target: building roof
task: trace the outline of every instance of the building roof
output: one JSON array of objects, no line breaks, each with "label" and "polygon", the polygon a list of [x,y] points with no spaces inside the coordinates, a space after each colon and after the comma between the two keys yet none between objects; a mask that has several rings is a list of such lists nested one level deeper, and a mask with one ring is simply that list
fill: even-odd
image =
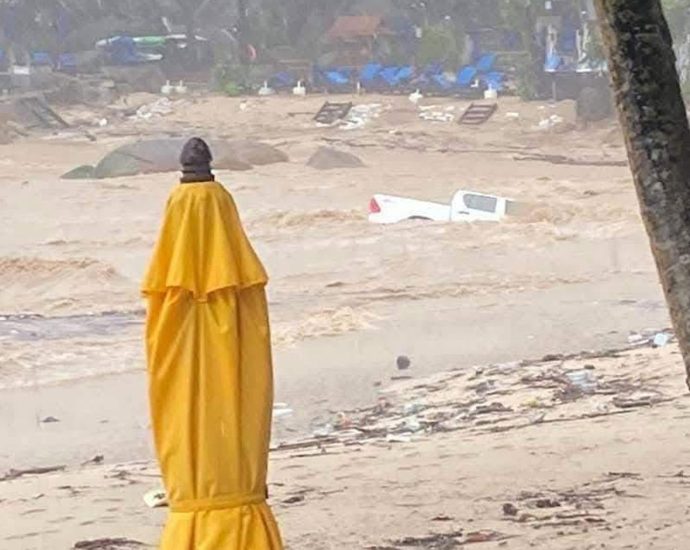
[{"label": "building roof", "polygon": [[383,21],[381,16],[369,16],[342,16],[338,17],[326,35],[329,40],[344,40],[360,38],[372,37],[382,33],[383,27]]}]

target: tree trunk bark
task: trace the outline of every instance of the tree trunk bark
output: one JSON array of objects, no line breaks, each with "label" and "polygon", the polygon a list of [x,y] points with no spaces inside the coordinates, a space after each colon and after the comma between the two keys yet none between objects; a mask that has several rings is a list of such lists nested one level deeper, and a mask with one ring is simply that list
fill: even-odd
[{"label": "tree trunk bark", "polygon": [[620,119],[643,218],[650,240],[657,267],[686,367],[687,383],[690,388],[690,131],[675,64],[671,35],[659,0],[595,0],[601,27]]}]

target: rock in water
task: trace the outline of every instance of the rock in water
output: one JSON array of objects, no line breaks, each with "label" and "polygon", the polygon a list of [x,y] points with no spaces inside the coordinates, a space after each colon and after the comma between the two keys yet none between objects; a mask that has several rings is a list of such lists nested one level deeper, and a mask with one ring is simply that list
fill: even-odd
[{"label": "rock in water", "polygon": [[215,157],[221,160],[221,155],[226,152],[229,153],[241,162],[245,163],[252,166],[260,166],[284,162],[288,162],[288,156],[283,152],[270,145],[257,141],[241,140],[227,142],[211,143],[211,147]]},{"label": "rock in water", "polygon": [[326,147],[320,147],[309,160],[307,165],[318,170],[327,170],[345,168],[358,168],[364,166],[363,160],[354,155],[349,153]]},{"label": "rock in water", "polygon": [[[81,179],[90,178],[101,179],[153,173],[176,172],[180,170],[179,155],[187,138],[174,138],[170,139],[145,140],[125,145],[109,153],[94,168],[82,166],[62,176],[66,179]],[[215,170],[230,170],[237,171],[250,170],[252,167],[288,161],[287,155],[272,146],[259,142],[245,140],[241,141],[217,141],[211,140],[209,144],[214,157],[212,165]]]}]

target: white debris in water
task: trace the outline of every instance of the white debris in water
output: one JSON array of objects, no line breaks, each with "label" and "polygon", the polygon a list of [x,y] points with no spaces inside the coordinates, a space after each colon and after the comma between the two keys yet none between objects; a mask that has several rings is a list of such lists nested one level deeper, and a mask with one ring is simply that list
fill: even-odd
[{"label": "white debris in water", "polygon": [[148,120],[152,118],[168,115],[174,112],[175,106],[181,102],[173,102],[167,97],[163,97],[152,103],[141,106],[137,111],[134,117],[141,120]]},{"label": "white debris in water", "polygon": [[345,119],[341,122],[341,129],[348,130],[352,130],[361,128],[368,124],[371,120],[380,117],[385,107],[381,104],[375,103],[373,104],[367,104],[357,105],[352,108]]},{"label": "white debris in water", "polygon": [[554,114],[547,118],[540,121],[537,128],[541,130],[548,130],[557,126],[564,123],[564,118],[558,115]]},{"label": "white debris in water", "polygon": [[455,106],[452,105],[444,107],[437,105],[431,105],[429,106],[423,106],[419,108],[419,117],[420,119],[432,122],[440,122],[447,123],[455,121]]}]

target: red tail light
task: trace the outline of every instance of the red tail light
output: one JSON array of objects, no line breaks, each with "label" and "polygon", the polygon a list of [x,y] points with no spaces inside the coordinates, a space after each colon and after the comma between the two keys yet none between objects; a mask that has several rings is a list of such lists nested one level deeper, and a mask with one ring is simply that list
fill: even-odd
[{"label": "red tail light", "polygon": [[372,198],[369,205],[369,212],[372,214],[376,214],[381,212],[381,209],[378,203],[375,198]]}]

